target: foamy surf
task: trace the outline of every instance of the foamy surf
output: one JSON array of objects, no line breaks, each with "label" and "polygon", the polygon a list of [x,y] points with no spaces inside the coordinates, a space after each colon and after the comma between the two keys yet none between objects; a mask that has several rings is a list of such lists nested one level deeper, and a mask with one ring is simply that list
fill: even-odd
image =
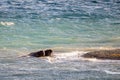
[{"label": "foamy surf", "polygon": [[82,55],[87,52],[79,51],[75,51],[71,52],[66,52],[58,53],[54,53],[52,57],[46,57],[42,59],[47,59],[45,60],[51,63],[54,62],[63,62],[68,61],[81,59],[81,55]]},{"label": "foamy surf", "polygon": [[111,62],[109,61],[113,62],[110,60],[105,60],[94,58],[85,58],[81,56],[85,54],[89,51],[73,51],[71,52],[67,52],[55,53],[54,56],[54,61],[62,62],[66,61],[75,60],[87,61],[94,62]]},{"label": "foamy surf", "polygon": [[53,55],[54,56],[45,58],[43,59],[47,59],[45,60],[52,63],[53,62],[61,62],[70,61],[79,60],[83,61],[96,62],[117,62],[120,60],[105,60],[94,58],[85,58],[81,56],[87,53],[87,51],[73,51],[71,52],[63,52],[53,53]]},{"label": "foamy surf", "polygon": [[94,62],[97,62],[101,60],[94,58],[93,58],[82,58],[82,60]]},{"label": "foamy surf", "polygon": [[16,24],[13,22],[0,22],[1,25],[6,26],[12,26]]},{"label": "foamy surf", "polygon": [[116,72],[107,70],[104,71],[108,74],[120,74],[120,72]]}]

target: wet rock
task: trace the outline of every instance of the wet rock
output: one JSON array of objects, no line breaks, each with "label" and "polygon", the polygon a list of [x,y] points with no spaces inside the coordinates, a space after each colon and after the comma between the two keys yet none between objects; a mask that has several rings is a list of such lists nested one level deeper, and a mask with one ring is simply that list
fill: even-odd
[{"label": "wet rock", "polygon": [[42,50],[35,52],[30,53],[29,56],[34,57],[42,57],[51,56],[53,51],[50,49],[48,49],[44,51]]},{"label": "wet rock", "polygon": [[50,49],[49,50],[45,50],[45,56],[51,56],[53,51]]},{"label": "wet rock", "polygon": [[92,58],[103,59],[107,59],[116,60],[120,60],[120,49],[116,49],[112,50],[103,50],[97,51],[89,52],[83,55],[82,56],[82,57],[87,58]]}]

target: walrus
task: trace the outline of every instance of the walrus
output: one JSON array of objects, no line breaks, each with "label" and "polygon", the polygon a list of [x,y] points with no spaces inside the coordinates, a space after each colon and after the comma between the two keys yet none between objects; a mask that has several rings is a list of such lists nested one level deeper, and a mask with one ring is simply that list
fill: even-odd
[{"label": "walrus", "polygon": [[91,58],[104,59],[116,60],[120,60],[120,49],[116,49],[112,50],[102,50],[89,52],[83,55],[82,56],[82,57],[87,58]]},{"label": "walrus", "polygon": [[33,57],[44,57],[51,56],[53,51],[50,49],[48,49],[44,51],[42,50],[35,52],[31,52],[33,53],[28,54],[28,56]]}]

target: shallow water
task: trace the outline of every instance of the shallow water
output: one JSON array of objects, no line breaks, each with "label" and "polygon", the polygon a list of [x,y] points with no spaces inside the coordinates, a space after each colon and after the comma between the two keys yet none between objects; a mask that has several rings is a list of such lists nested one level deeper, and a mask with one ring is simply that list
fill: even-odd
[{"label": "shallow water", "polygon": [[[57,53],[59,52],[54,53],[54,57],[40,58],[23,57],[19,57],[16,55],[11,54],[11,53],[6,55],[10,55],[6,57],[5,56],[1,56],[0,59],[0,76],[1,80],[35,80],[33,79],[38,80],[40,79],[45,80],[47,79],[52,80],[102,80],[118,80],[120,79],[119,74],[120,76],[120,70],[119,65],[120,67],[119,61],[115,60],[116,61],[108,60],[104,60],[90,59],[86,59],[82,58],[79,56],[77,56],[83,54],[86,52],[76,51],[75,52],[71,52]],[[3,50],[2,53],[7,53],[7,52]]]},{"label": "shallow water", "polygon": [[[39,79],[47,80],[45,79],[54,80],[110,80],[119,80],[120,71],[119,66],[120,66],[119,61],[106,60],[88,59],[82,58],[79,56],[91,50],[120,48],[120,0],[98,0],[100,1],[94,0],[0,0],[0,67],[0,80],[41,80]],[[41,59],[37,58],[23,57],[19,57],[29,53],[35,51],[43,49],[47,49],[49,48],[53,49],[55,57],[49,58],[43,58]]]}]

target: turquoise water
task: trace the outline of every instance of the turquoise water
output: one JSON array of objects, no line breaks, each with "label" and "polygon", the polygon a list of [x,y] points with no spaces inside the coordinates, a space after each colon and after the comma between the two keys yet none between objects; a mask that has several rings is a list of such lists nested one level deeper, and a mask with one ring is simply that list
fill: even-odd
[{"label": "turquoise water", "polygon": [[[67,1],[68,0],[61,0],[59,1],[55,0],[51,1],[43,0],[37,0],[33,1],[33,0],[29,1],[25,0],[22,1],[18,0],[17,1],[13,0],[12,1],[6,0],[1,0],[0,3],[1,3],[0,12],[0,22],[1,20],[0,29],[0,38],[1,36],[0,43],[0,48],[23,48],[34,49],[45,48],[64,47],[68,47],[72,48],[77,47],[77,48],[90,47],[119,47],[120,45],[120,19],[119,10],[120,6],[119,5],[119,1],[108,1],[110,0],[103,1],[105,0],[97,1],[84,1],[80,0],[80,1],[75,0],[75,1],[71,0]],[[9,22],[14,23],[10,25],[9,24]]]},{"label": "turquoise water", "polygon": [[10,22],[14,23],[14,25],[7,26],[5,25],[1,25],[0,28],[1,28],[0,33],[1,40],[0,43],[0,48],[26,48],[31,49],[36,48],[34,49],[42,48],[46,48],[63,47],[67,47],[71,48],[75,47],[77,48],[88,47],[119,47],[120,45],[120,29],[119,24],[115,24],[116,21],[114,20],[104,19],[100,20],[76,20],[75,22],[75,19],[62,19],[58,18],[60,19],[52,19],[45,21],[40,20],[36,19],[37,20],[31,19],[33,20],[29,19],[25,20],[24,19],[20,20],[6,20],[7,22],[11,21]]},{"label": "turquoise water", "polygon": [[[0,0],[0,57],[0,80],[38,80],[42,79],[47,80],[45,79],[58,80],[99,80],[120,80],[119,74],[120,76],[119,69],[119,61],[94,61],[84,60],[75,55],[81,54],[91,49],[103,49],[120,48],[120,0]],[[53,61],[46,59],[22,58],[18,58],[19,56],[27,54],[33,51],[36,51],[41,49],[45,49],[49,48],[53,49],[56,56]],[[47,74],[50,73],[52,74]]]}]

